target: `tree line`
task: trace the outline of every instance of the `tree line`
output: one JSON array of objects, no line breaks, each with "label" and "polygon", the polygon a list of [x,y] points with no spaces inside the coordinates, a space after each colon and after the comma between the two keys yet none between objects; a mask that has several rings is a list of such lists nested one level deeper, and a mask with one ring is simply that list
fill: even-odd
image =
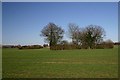
[{"label": "tree line", "polygon": [[36,45],[23,45],[25,46],[19,45],[2,45],[2,48],[12,48],[25,49],[40,49],[44,47],[46,46]]},{"label": "tree line", "polygon": [[69,44],[67,40],[62,40],[63,38],[63,36],[65,32],[62,28],[54,23],[48,23],[41,31],[41,36],[44,36],[46,41],[48,42],[51,50],[56,50],[71,49],[82,49],[80,48],[87,49],[91,49],[98,48],[102,49],[107,48],[113,48],[114,43],[113,42],[112,40],[103,41],[103,40],[105,36],[105,31],[101,26],[95,25],[89,25],[83,28],[80,28],[77,24],[73,23],[69,23],[68,26],[69,38],[73,41],[70,43]]}]

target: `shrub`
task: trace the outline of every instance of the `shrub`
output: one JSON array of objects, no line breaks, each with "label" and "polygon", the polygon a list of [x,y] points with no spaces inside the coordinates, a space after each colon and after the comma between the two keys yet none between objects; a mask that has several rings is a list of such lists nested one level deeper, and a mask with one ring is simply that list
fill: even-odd
[{"label": "shrub", "polygon": [[106,41],[105,41],[101,43],[96,45],[96,49],[106,49],[104,48],[109,49],[114,47],[114,45],[113,41],[109,40],[108,40]]},{"label": "shrub", "polygon": [[114,45],[113,41],[109,40],[105,41],[105,48],[113,48],[114,46]]},{"label": "shrub", "polygon": [[88,49],[88,48],[87,44],[82,44],[81,47],[81,49]]},{"label": "shrub", "polygon": [[94,47],[97,49],[104,49],[104,44],[98,44]]},{"label": "shrub", "polygon": [[58,45],[51,46],[50,49],[53,50],[64,50],[77,49],[81,49],[81,46],[72,44],[62,44],[64,45],[60,44],[56,44]]},{"label": "shrub", "polygon": [[17,48],[22,49],[37,49],[44,48],[40,45],[32,45],[30,46],[20,46]]}]

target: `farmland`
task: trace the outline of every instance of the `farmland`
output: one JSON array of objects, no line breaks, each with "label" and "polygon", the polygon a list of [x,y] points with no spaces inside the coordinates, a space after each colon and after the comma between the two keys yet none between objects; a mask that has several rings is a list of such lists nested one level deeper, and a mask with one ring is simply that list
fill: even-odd
[{"label": "farmland", "polygon": [[15,49],[3,49],[2,58],[3,64],[2,62],[3,70],[3,74],[2,72],[3,78],[117,78],[118,76],[118,48],[116,47],[112,49],[87,49],[63,50],[50,50],[46,48],[40,49],[27,49],[23,50]]}]

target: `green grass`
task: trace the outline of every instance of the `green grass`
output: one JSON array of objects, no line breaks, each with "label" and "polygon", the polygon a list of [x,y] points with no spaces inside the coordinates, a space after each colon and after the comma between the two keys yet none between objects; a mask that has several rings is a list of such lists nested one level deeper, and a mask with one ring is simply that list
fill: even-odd
[{"label": "green grass", "polygon": [[[2,48],[0,48],[0,64],[2,64]],[[0,79],[2,79],[2,65],[0,65]]]},{"label": "green grass", "polygon": [[52,51],[48,49],[37,49],[31,50],[33,49],[27,50],[9,49],[3,49],[3,78],[117,78],[118,76],[118,48],[116,47],[113,49],[91,49],[85,50],[87,49],[75,50],[62,50]]}]

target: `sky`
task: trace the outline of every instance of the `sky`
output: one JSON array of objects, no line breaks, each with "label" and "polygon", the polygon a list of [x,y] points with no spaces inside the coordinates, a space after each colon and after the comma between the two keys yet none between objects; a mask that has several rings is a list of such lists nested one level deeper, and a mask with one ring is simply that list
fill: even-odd
[{"label": "sky", "polygon": [[116,2],[3,2],[2,5],[2,43],[4,44],[11,45],[19,45],[17,44],[24,45],[29,45],[38,44],[42,45],[47,42],[44,41],[44,37],[40,36],[41,32],[42,29],[50,22],[52,22],[60,26],[65,30],[65,34],[63,39],[66,40],[70,41],[69,37],[68,36],[68,25],[69,23],[73,23],[77,24],[82,28],[92,24],[102,26],[106,32],[106,38],[105,36],[104,40],[110,39],[116,42],[117,40],[118,42],[118,3]]},{"label": "sky", "polygon": [[[0,44],[3,44],[2,43],[2,14],[0,14]],[[0,13],[2,13],[2,2],[0,2]],[[2,45],[0,45],[0,46],[1,46]]]},{"label": "sky", "polygon": [[2,0],[2,2],[29,2],[27,1],[32,2],[119,2],[119,0]]}]

